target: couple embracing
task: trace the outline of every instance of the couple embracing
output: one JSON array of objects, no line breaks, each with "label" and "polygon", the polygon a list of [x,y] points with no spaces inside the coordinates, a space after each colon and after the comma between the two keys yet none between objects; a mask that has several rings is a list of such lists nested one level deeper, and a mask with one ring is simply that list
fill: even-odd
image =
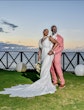
[{"label": "couple embracing", "polygon": [[56,85],[57,85],[59,81],[60,83],[59,87],[62,88],[65,86],[65,82],[62,71],[61,66],[61,56],[63,48],[63,38],[59,35],[57,33],[57,28],[54,24],[51,28],[52,34],[52,36],[48,36],[49,31],[47,30],[49,29],[44,29],[43,34],[43,38],[40,39],[39,44],[38,61],[41,61],[41,66],[40,79],[35,82],[32,84],[19,85],[13,86],[10,88],[5,88],[4,91],[1,91],[0,94],[9,94],[11,98],[12,97],[31,97],[38,96],[51,93],[49,94],[55,93],[56,89]]},{"label": "couple embracing", "polygon": [[[44,61],[44,57],[46,60],[46,56],[47,58],[49,55],[50,60],[49,61],[47,60],[48,66],[46,63],[46,67],[43,68],[47,69],[46,68],[48,69],[49,67],[52,78],[52,81],[53,85],[58,85],[58,82],[60,82],[60,83],[59,87],[62,88],[65,86],[65,81],[63,75],[63,73],[61,67],[61,55],[64,47],[63,38],[58,34],[57,33],[57,28],[54,24],[51,28],[52,34],[52,36],[48,36],[49,31],[47,30],[49,29],[44,29],[43,33],[43,37],[39,42],[39,49],[38,60],[39,62],[41,58],[41,61]],[[50,63],[50,68],[49,66]],[[43,67],[43,64],[42,65]]]}]

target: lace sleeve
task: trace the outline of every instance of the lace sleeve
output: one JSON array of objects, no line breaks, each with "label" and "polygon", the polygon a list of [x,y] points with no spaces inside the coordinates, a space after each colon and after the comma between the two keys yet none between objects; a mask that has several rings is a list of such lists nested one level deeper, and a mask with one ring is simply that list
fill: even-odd
[{"label": "lace sleeve", "polygon": [[42,48],[41,38],[38,43],[39,47],[39,48],[43,49]]}]

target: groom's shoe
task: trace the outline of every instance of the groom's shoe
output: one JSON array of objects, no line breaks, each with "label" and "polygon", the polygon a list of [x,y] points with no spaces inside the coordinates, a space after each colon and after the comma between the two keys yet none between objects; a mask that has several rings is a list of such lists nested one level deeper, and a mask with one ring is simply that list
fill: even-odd
[{"label": "groom's shoe", "polygon": [[60,84],[59,87],[61,89],[65,87],[65,84]]}]

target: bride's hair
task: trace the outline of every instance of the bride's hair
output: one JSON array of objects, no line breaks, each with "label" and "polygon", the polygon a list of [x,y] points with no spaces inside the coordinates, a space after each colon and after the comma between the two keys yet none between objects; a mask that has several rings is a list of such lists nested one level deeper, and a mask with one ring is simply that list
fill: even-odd
[{"label": "bride's hair", "polygon": [[47,28],[42,31],[44,32],[49,29],[47,29]]}]

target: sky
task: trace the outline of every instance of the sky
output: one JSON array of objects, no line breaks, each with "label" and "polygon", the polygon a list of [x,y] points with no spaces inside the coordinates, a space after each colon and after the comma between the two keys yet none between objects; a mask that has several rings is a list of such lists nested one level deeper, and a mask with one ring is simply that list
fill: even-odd
[{"label": "sky", "polygon": [[64,39],[64,45],[65,49],[71,49],[79,47],[84,47],[84,1],[82,0],[69,0],[71,1],[65,0],[25,0],[0,0],[0,42],[10,43],[24,45],[29,46],[33,46],[38,47],[38,43],[39,39],[43,37],[43,33],[42,33],[45,28],[48,28],[49,30],[49,35],[51,35],[51,31],[50,29],[52,25],[56,25],[58,29],[58,34],[60,34]]}]

